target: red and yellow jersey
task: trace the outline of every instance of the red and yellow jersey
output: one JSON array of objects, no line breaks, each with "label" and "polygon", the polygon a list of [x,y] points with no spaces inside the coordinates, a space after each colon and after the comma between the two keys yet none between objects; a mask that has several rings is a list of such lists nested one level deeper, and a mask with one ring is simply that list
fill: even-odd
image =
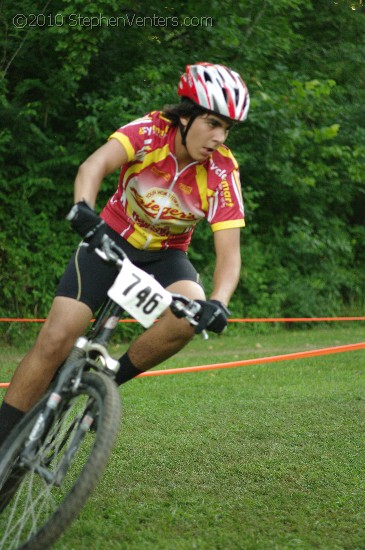
[{"label": "red and yellow jersey", "polygon": [[159,112],[155,111],[121,128],[112,134],[109,139],[117,139],[124,147],[128,156],[128,161],[121,169],[118,188],[101,213],[102,219],[136,248],[153,250],[171,248],[187,250],[195,225],[204,218],[208,220],[213,231],[244,226],[244,211],[237,162],[228,148],[223,144],[203,162],[193,162],[179,171],[175,151],[175,139],[177,128]]}]

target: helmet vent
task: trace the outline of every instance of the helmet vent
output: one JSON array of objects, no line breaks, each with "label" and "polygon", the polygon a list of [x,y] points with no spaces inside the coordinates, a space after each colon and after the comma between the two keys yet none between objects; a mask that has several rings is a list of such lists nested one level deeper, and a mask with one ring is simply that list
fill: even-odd
[{"label": "helmet vent", "polygon": [[205,82],[213,82],[213,81],[210,74],[208,72],[204,72],[204,78]]}]

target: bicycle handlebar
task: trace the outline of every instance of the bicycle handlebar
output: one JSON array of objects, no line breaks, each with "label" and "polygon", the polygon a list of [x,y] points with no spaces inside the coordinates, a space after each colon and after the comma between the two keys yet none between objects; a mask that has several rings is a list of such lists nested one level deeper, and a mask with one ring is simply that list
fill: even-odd
[{"label": "bicycle handlebar", "polygon": [[[172,298],[172,302],[169,307],[173,314],[178,318],[184,318],[193,326],[197,326],[199,321],[197,317],[201,309],[201,305],[195,301],[177,293],[170,293]],[[102,239],[101,247],[94,250],[102,259],[115,265],[120,269],[122,268],[123,262],[127,257],[126,253],[107,235],[105,234]],[[208,339],[208,335],[205,329],[202,333],[204,339]]]}]

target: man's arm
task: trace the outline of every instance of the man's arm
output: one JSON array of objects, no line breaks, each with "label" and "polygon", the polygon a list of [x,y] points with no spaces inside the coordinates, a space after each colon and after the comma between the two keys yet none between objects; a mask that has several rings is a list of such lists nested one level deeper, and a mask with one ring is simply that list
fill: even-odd
[{"label": "man's arm", "polygon": [[106,176],[119,168],[128,161],[127,154],[122,144],[115,139],[111,139],[97,150],[80,165],[75,181],[74,192],[74,203],[84,200],[92,207],[94,207],[96,199],[101,183]]},{"label": "man's arm", "polygon": [[214,241],[216,256],[216,264],[213,279],[213,290],[211,295],[211,299],[218,300],[227,306],[230,299],[239,281],[241,265],[240,244],[240,228],[232,228],[230,229],[225,229],[214,232]]}]

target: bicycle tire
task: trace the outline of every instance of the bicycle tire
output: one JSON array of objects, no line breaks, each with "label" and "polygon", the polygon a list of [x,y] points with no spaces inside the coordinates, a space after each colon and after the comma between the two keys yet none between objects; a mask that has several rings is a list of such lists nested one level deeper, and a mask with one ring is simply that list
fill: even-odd
[{"label": "bicycle tire", "polygon": [[[54,417],[52,424],[43,438],[36,455],[36,462],[31,467],[20,465],[24,445],[46,402],[47,396],[24,417],[17,429],[11,434],[0,459],[0,550],[38,550],[47,549],[66,529],[75,518],[97,484],[113,449],[119,428],[120,416],[120,396],[115,384],[106,374],[91,372],[83,374],[80,385],[76,391],[63,397]],[[85,411],[91,411],[97,418],[96,425],[93,430],[80,428],[85,417]],[[66,473],[59,487],[51,478],[59,473],[65,463]],[[77,446],[74,439],[81,434],[82,439]],[[42,468],[42,474],[36,473],[38,467]],[[49,478],[43,474],[44,469],[49,473]]]}]

